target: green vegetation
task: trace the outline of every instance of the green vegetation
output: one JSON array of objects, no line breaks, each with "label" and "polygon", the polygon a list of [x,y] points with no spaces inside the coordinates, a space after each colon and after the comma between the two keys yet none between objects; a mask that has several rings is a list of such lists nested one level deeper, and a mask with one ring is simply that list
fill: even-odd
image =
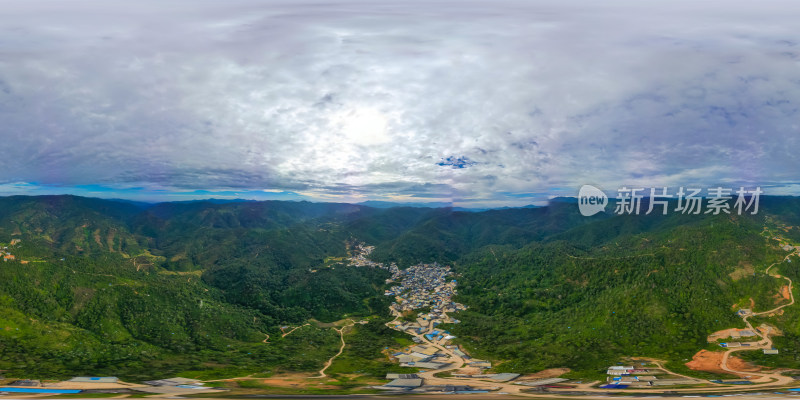
[{"label": "green vegetation", "polygon": [[[184,372],[194,377],[215,378],[262,371],[265,367],[278,366],[291,370],[312,371],[337,350],[338,337],[331,330],[308,327],[294,335],[281,339],[272,318],[257,311],[226,303],[222,292],[197,279],[187,280],[184,276],[138,272],[122,259],[109,258],[69,260],[59,264],[22,265],[18,263],[5,263],[0,271],[0,342],[4,349],[0,357],[0,369],[13,376],[65,377],[76,375],[114,375],[139,380]],[[260,343],[269,332],[270,344]]]},{"label": "green vegetation", "polygon": [[[17,259],[0,264],[0,368],[8,376],[56,378],[78,375],[115,375],[133,381],[176,375],[208,379],[250,375],[263,376],[284,371],[316,372],[339,348],[339,335],[328,326],[311,324],[282,339],[279,327],[314,320],[325,322],[372,317],[369,323],[347,329],[347,346],[328,371],[342,391],[356,384],[353,373],[369,380],[403,369],[388,361],[383,351],[408,345],[408,336],[384,327],[391,298],[382,295],[388,273],[379,269],[345,267],[346,244],[356,239],[375,245],[374,260],[408,265],[433,261],[452,264],[458,276],[458,301],[471,307],[455,316],[463,323],[447,327],[474,357],[493,359],[496,371],[530,372],[553,367],[569,367],[573,378],[591,378],[626,356],[663,358],[674,371],[697,375],[681,365],[706,344],[706,335],[721,329],[744,326],[734,312],[737,306],[767,311],[783,301],[777,294],[785,281],[764,274],[766,267],[787,255],[772,237],[778,235],[800,245],[800,199],[764,198],[759,216],[704,215],[580,216],[574,203],[557,199],[549,207],[497,210],[475,213],[419,208],[374,209],[356,205],[295,202],[192,202],[151,205],[63,196],[25,197],[0,197],[0,240]],[[800,307],[789,307],[776,317],[751,319],[755,326],[766,321],[785,333],[774,340],[779,356],[744,351],[736,355],[767,366],[800,368]],[[773,269],[800,283],[800,258]]]},{"label": "green vegetation", "polygon": [[[322,387],[304,386],[306,387],[295,387],[275,386],[262,383],[257,380],[239,380],[226,385],[226,387],[232,391],[221,396],[217,393],[213,394],[213,398],[228,397],[233,397],[251,394],[257,394],[262,395],[265,393],[272,395],[337,395],[360,394],[369,394],[380,393],[380,390],[372,389],[360,389],[356,386],[362,386],[349,381],[346,377],[341,380],[329,380],[321,382]],[[205,394],[193,395],[191,397],[201,398],[211,395]]]},{"label": "green vegetation", "polygon": [[[487,357],[501,362],[495,370],[524,372],[552,367],[566,367],[583,371],[600,371],[625,356],[644,356],[672,360],[690,360],[693,354],[706,346],[706,335],[721,329],[744,326],[731,306],[744,298],[754,297],[758,309],[772,309],[782,281],[762,274],[766,266],[781,259],[787,253],[776,249],[760,234],[761,228],[755,220],[725,217],[696,217],[694,222],[676,224],[668,218],[644,223],[625,217],[577,228],[564,235],[519,249],[495,247],[483,249],[458,264],[460,294],[457,300],[472,307],[458,316],[463,323],[452,327],[452,332],[462,338],[462,343],[478,357]],[[757,266],[758,273],[733,279],[730,275],[742,261]],[[609,225],[619,226],[644,225],[647,229],[623,228],[610,231],[631,233],[618,235],[609,234]]]},{"label": "green vegetation", "polygon": [[358,374],[373,378],[383,379],[388,372],[405,373],[414,373],[418,369],[401,367],[396,363],[389,361],[388,354],[389,350],[413,344],[408,335],[389,328],[385,324],[390,318],[374,319],[367,324],[355,324],[345,336],[347,345],[344,352],[338,357],[326,372],[333,377],[345,374]]},{"label": "green vegetation", "polygon": [[[66,196],[0,198],[0,241],[23,240],[8,250],[18,258],[0,267],[0,369],[10,376],[61,378],[76,375],[114,375],[135,381],[178,374],[209,379],[245,375],[276,367],[297,371],[313,371],[338,350],[338,336],[330,329],[306,328],[282,340],[278,327],[283,324],[298,324],[307,319],[336,320],[347,314],[357,316],[384,313],[388,304],[380,293],[387,273],[371,269],[333,268],[310,274],[307,270],[330,254],[344,254],[345,233],[328,233],[311,224],[288,228],[306,218],[327,214],[332,205],[264,204],[239,203],[229,206],[206,203],[171,204],[144,209],[130,204]],[[22,264],[22,260],[45,261]],[[269,344],[261,343],[269,335]]]}]

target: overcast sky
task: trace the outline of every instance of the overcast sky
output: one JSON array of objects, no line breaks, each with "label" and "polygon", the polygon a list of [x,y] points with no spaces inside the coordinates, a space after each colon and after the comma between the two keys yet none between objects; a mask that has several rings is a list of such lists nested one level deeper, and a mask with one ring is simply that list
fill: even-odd
[{"label": "overcast sky", "polygon": [[220,197],[307,199],[318,201],[444,201],[462,205],[518,205],[536,203],[557,195],[575,195],[582,184],[591,183],[611,191],[623,185],[662,186],[761,186],[769,194],[800,193],[800,29],[800,5],[795,1],[517,1],[454,2],[214,1],[74,1],[0,0],[0,194],[62,193],[155,200]]}]

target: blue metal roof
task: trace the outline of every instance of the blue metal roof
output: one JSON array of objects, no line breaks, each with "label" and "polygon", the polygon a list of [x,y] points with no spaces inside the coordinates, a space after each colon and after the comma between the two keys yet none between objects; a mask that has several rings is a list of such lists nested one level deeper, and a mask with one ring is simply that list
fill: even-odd
[{"label": "blue metal roof", "polygon": [[614,384],[609,384],[605,385],[599,387],[601,388],[614,389],[624,389],[628,387],[628,385]]},{"label": "blue metal roof", "polygon": [[0,392],[21,393],[36,393],[59,394],[73,394],[80,393],[81,390],[55,389],[28,388],[4,387],[0,387]]}]

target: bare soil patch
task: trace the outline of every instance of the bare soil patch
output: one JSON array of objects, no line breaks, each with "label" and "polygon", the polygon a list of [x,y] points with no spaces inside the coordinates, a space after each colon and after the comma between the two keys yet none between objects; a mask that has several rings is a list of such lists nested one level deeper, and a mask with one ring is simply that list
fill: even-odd
[{"label": "bare soil patch", "polygon": [[780,291],[780,295],[786,300],[791,300],[791,294],[788,285],[784,285],[781,289]]},{"label": "bare soil patch", "polygon": [[528,379],[536,379],[555,378],[572,371],[568,368],[550,368],[531,374],[524,375],[523,378]]},{"label": "bare soil patch", "polygon": [[740,262],[736,269],[732,272],[729,275],[734,282],[742,278],[754,274],[755,270],[752,264],[744,262]]},{"label": "bare soil patch", "polygon": [[312,387],[326,389],[336,389],[340,387],[333,385],[321,384],[320,380],[311,380],[312,374],[304,373],[286,373],[259,380],[259,383],[266,385],[275,387],[298,388]]},{"label": "bare soil patch", "polygon": [[[721,363],[724,352],[713,352],[706,350],[701,350],[693,356],[692,361],[686,363],[685,365],[691,369],[697,371],[702,371],[723,374],[730,374],[731,372],[723,370],[721,367]],[[737,371],[750,372],[758,372],[761,368],[748,363],[734,356],[729,356],[728,361],[728,367]]]},{"label": "bare soil patch", "polygon": [[714,342],[720,339],[726,339],[730,337],[730,335],[738,331],[738,329],[736,328],[729,328],[731,329],[726,329],[715,332],[711,334],[707,337],[707,341],[710,342]]},{"label": "bare soil patch", "polygon": [[453,375],[454,374],[477,375],[482,373],[482,369],[475,367],[467,367],[458,369],[452,371]]}]

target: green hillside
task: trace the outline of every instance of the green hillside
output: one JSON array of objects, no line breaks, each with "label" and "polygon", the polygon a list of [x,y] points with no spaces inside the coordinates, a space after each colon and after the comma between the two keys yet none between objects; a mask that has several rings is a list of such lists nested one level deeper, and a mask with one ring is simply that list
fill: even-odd
[{"label": "green hillside", "polygon": [[[551,367],[567,367],[580,370],[598,371],[619,361],[621,357],[647,356],[670,360],[690,359],[693,354],[706,347],[706,335],[721,329],[744,326],[731,307],[753,297],[756,311],[765,311],[775,306],[775,296],[784,282],[764,274],[765,267],[782,259],[787,252],[778,249],[775,242],[761,234],[761,228],[754,220],[726,216],[706,218],[673,228],[653,228],[642,232],[619,235],[594,246],[561,240],[532,244],[519,250],[499,247],[482,249],[459,264],[461,293],[458,300],[473,307],[459,317],[465,322],[452,327],[455,334],[475,339],[464,342],[479,353],[505,362],[498,368],[505,371],[528,371]],[[598,225],[580,227],[572,234],[585,239]],[[610,219],[605,225],[618,222]]]},{"label": "green hillside", "polygon": [[[334,261],[347,255],[347,244],[356,239],[377,246],[372,259],[404,265],[436,261],[453,265],[458,277],[458,301],[470,307],[457,316],[463,323],[448,327],[475,356],[492,359],[498,371],[532,372],[551,367],[568,367],[589,375],[629,355],[668,359],[675,368],[707,345],[705,336],[717,330],[743,326],[734,309],[754,304],[756,312],[773,308],[783,281],[764,274],[766,267],[787,255],[774,236],[800,245],[800,200],[793,198],[763,198],[762,212],[754,216],[655,216],[580,216],[574,203],[561,199],[546,207],[471,212],[407,207],[379,209],[356,205],[297,202],[192,202],[149,205],[66,196],[0,197],[0,241],[16,259],[0,264],[0,368],[7,376],[62,377],[77,375],[117,375],[134,381],[169,375],[229,377],[276,370],[315,371],[338,350],[338,335],[330,329],[307,326],[300,335],[281,336],[280,326],[298,326],[312,319],[330,323],[347,317],[386,316],[390,299],[382,295],[388,273],[380,269],[347,267]],[[785,333],[775,340],[782,356],[766,359],[754,353],[744,356],[768,365],[800,368],[800,314],[791,306],[781,315],[767,320]],[[364,329],[353,330],[354,347],[343,356],[352,365],[357,354],[377,355],[386,343]],[[799,260],[776,267],[786,277],[798,278]],[[374,376],[390,366],[372,360],[368,369]]]}]

